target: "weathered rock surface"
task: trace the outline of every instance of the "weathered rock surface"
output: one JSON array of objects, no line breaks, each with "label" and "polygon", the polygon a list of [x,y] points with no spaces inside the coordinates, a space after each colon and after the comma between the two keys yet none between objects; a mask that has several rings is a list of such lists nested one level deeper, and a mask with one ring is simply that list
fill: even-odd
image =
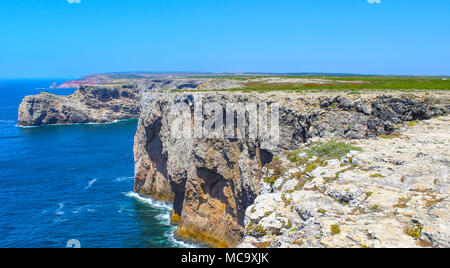
[{"label": "weathered rock surface", "polygon": [[[418,93],[414,96],[390,93],[379,94],[375,93],[358,95],[337,93],[265,93],[194,92],[190,93],[154,93],[144,94],[142,101],[142,111],[135,140],[135,191],[144,196],[149,196],[174,203],[172,222],[179,225],[178,235],[183,238],[201,241],[214,246],[235,246],[241,242],[242,237],[246,232],[246,246],[265,241],[259,238],[258,229],[253,228],[253,235],[245,230],[253,216],[246,209],[256,201],[255,207],[261,204],[264,209],[271,208],[276,212],[273,216],[261,217],[267,213],[257,210],[258,224],[264,227],[259,221],[265,219],[267,226],[282,230],[286,229],[276,215],[282,214],[285,219],[284,224],[289,226],[289,212],[293,206],[282,207],[285,199],[280,192],[269,193],[258,197],[268,186],[260,183],[264,170],[264,165],[272,161],[274,155],[301,147],[305,142],[315,137],[327,138],[338,137],[348,139],[361,139],[390,134],[405,121],[429,119],[435,116],[447,114],[449,94],[445,93],[436,94],[433,104],[425,102],[425,93]],[[189,139],[178,139],[171,136],[171,127],[177,116],[172,113],[173,106],[183,102],[190,107],[188,112],[193,116],[195,104],[193,100],[201,96],[204,103],[216,103],[224,107],[228,103],[278,103],[280,107],[280,143],[278,147],[269,149],[265,148],[259,139],[196,138]],[[317,212],[302,208],[301,203],[314,205],[313,200],[317,199],[332,208],[335,202],[333,198],[347,198],[348,192],[340,188],[329,188],[330,194],[323,197],[314,193],[297,193],[295,202],[299,217],[295,224],[314,218]],[[312,237],[319,237],[323,229],[315,223],[310,225]],[[364,196],[364,192],[349,192],[353,194],[348,203],[354,202]],[[286,191],[294,191],[297,183],[285,183],[282,188]],[[346,246],[331,239],[336,237],[330,236],[329,246]],[[320,239],[305,245],[314,246],[325,245]],[[389,228],[395,228],[394,224],[389,225],[392,219],[385,219]],[[330,223],[335,218],[325,217]],[[434,233],[430,236],[437,237],[442,234]],[[269,240],[272,245],[276,246],[275,240]],[[379,222],[375,215],[371,221]],[[362,227],[368,222],[361,222]]]},{"label": "weathered rock surface", "polygon": [[[280,175],[274,176],[274,170],[270,167],[264,170],[264,174],[255,203],[246,210],[246,236],[240,247],[446,247],[450,247],[450,190],[449,163],[450,117],[446,116],[420,122],[413,122],[391,135],[364,140],[353,141],[362,151],[352,151],[340,159],[332,159],[321,162],[299,150],[294,152],[298,156],[289,159],[281,153],[277,165],[283,167]],[[310,141],[302,149],[307,150],[315,144]],[[390,117],[394,120],[402,117]]]},{"label": "weathered rock surface", "polygon": [[33,126],[51,124],[95,123],[110,122],[117,120],[130,119],[138,119],[140,112],[140,108],[139,104],[141,92],[135,84],[124,84],[122,85],[83,85],[73,94],[69,96],[61,96],[48,93],[42,93],[38,95],[30,96],[25,97],[19,107],[18,122],[19,126]]}]

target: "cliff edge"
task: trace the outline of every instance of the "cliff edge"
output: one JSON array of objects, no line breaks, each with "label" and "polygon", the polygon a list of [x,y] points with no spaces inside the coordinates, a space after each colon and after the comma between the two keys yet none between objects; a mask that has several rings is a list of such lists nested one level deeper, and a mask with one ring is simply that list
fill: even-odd
[{"label": "cliff edge", "polygon": [[[427,119],[448,113],[449,103],[449,96],[446,92],[430,95],[423,93],[408,94],[390,93],[347,94],[343,93],[289,93],[277,92],[265,93],[194,92],[190,93],[150,93],[142,97],[142,111],[135,140],[135,191],[139,194],[174,203],[171,222],[179,226],[177,233],[179,237],[217,247],[236,247],[248,233],[249,215],[245,210],[257,200],[267,165],[286,151],[298,149],[311,139],[317,137],[322,138],[363,139],[392,134],[399,127],[408,122]],[[196,117],[196,102],[199,98],[204,106],[210,104],[216,107],[224,107],[228,104],[238,104],[264,103],[268,105],[275,103],[279,104],[279,142],[276,147],[266,147],[261,139],[209,137],[205,138],[185,137],[174,137],[172,128],[181,115],[174,113],[173,107],[179,104],[184,107],[189,123],[195,129],[199,127],[189,119]],[[205,112],[201,112],[202,118],[209,122]],[[219,115],[226,121],[226,110]],[[245,125],[250,125],[252,120],[247,118]],[[231,120],[237,122],[238,120],[233,113]]]}]

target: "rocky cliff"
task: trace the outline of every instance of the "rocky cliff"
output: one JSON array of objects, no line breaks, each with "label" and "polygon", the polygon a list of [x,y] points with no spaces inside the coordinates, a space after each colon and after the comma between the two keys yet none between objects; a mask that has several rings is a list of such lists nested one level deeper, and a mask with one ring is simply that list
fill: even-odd
[{"label": "rocky cliff", "polygon": [[[419,121],[447,115],[450,108],[448,91],[415,91],[407,93],[388,91],[364,93],[357,91],[320,93],[293,91],[292,84],[327,84],[331,81],[321,79],[261,78],[250,79],[194,78],[173,78],[161,77],[156,79],[124,79],[124,83],[93,85],[83,85],[71,96],[62,96],[46,93],[25,97],[20,106],[18,124],[22,126],[53,124],[98,123],[140,117],[134,145],[135,165],[135,191],[141,195],[173,203],[172,223],[178,225],[177,237],[218,247],[344,247],[355,246],[368,247],[429,245],[448,247],[448,185],[448,121],[443,118],[430,120],[431,125]],[[274,112],[273,103],[278,105],[279,124],[277,144],[270,146],[261,136],[272,133],[273,128],[261,129],[262,122],[251,116],[252,107],[264,107],[257,114]],[[195,131],[218,127],[212,117],[236,123],[231,130],[236,137],[215,136],[197,137]],[[174,136],[173,126],[179,126],[180,119],[194,131],[193,135]],[[246,110],[243,122],[236,113],[229,114],[224,110],[227,105]],[[204,106],[217,107],[211,111],[200,110],[201,124],[196,124],[198,99]],[[259,135],[252,137],[244,129],[244,137],[237,137],[241,133],[240,124],[246,129],[257,125]],[[328,144],[334,144],[355,150],[344,150],[345,154],[314,155],[318,152],[343,152]],[[289,87],[292,92],[256,91],[262,86],[267,90]],[[229,90],[239,88],[246,92],[214,91],[218,89]],[[335,141],[336,137],[346,142],[347,146]]]},{"label": "rocky cliff", "polygon": [[259,194],[254,204],[247,208],[245,220],[246,228],[244,242],[239,247],[270,247],[274,248],[325,247],[355,247],[359,248],[398,247],[450,247],[450,195],[449,164],[450,116],[446,116],[424,121],[409,123],[390,135],[372,139],[342,142],[314,138],[297,150],[283,153],[264,169]]},{"label": "rocky cliff", "polygon": [[[436,116],[447,114],[449,106],[449,94],[444,92],[431,94],[425,93],[406,94],[390,93],[351,94],[339,93],[263,93],[194,92],[190,93],[147,93],[142,99],[142,111],[135,140],[135,191],[144,196],[149,196],[173,203],[172,222],[179,226],[177,233],[179,237],[219,247],[233,247],[240,243],[246,232],[249,236],[249,214],[246,215],[246,209],[254,203],[261,191],[261,179],[268,174],[264,167],[285,152],[299,148],[314,137],[327,138],[360,139],[392,134],[397,127],[408,121],[429,119]],[[173,137],[171,128],[179,115],[173,113],[173,107],[180,103],[187,107],[188,118],[195,118],[195,100],[201,98],[203,104],[215,104],[224,107],[228,104],[277,103],[280,107],[279,114],[280,138],[278,146],[267,149],[262,139],[233,139],[217,137],[197,138],[181,138]],[[283,172],[282,167],[273,166],[279,175]],[[267,232],[256,225],[256,231]],[[267,241],[250,241],[257,244]],[[247,119],[246,126],[252,123]],[[199,126],[192,123],[194,129]]]},{"label": "rocky cliff", "polygon": [[38,95],[30,96],[25,97],[20,105],[18,115],[18,124],[21,126],[32,126],[50,124],[98,123],[105,122],[111,122],[116,120],[131,119],[138,118],[140,113],[139,101],[141,92],[135,84],[119,84],[115,85],[83,85],[73,94],[69,96],[61,96],[48,93],[42,93]]},{"label": "rocky cliff", "polygon": [[[286,87],[293,91],[293,86],[312,85],[318,86],[331,83],[331,80],[304,78],[260,77],[235,79],[226,77],[212,78],[173,77],[169,74],[153,75],[158,78],[150,78],[142,74],[137,76],[132,74],[112,74],[108,75],[92,75],[83,77],[79,80],[66,82],[62,87],[80,87],[72,96],[62,96],[46,93],[42,93],[38,95],[25,97],[19,109],[18,125],[29,126],[56,124],[87,123],[109,122],[122,119],[137,118],[139,115],[141,94],[148,92],[193,91],[243,90],[248,91],[259,90],[260,86],[265,90]],[[363,84],[363,81],[352,81],[353,84]],[[333,82],[341,85],[344,81],[334,81]]]},{"label": "rocky cliff", "polygon": [[[230,79],[201,79],[179,78],[172,79],[163,77],[159,79],[124,79],[124,82],[116,82],[109,84],[81,84],[92,82],[90,76],[87,76],[85,80],[77,81],[79,88],[75,93],[69,96],[63,96],[47,93],[31,96],[26,96],[19,107],[18,122],[19,126],[30,126],[60,124],[87,123],[100,123],[126,119],[134,119],[139,117],[140,111],[140,103],[141,95],[146,92],[152,92],[186,90],[213,90],[238,88],[243,86],[237,81]],[[101,79],[95,83],[102,81],[100,76],[93,76],[92,79]]]}]

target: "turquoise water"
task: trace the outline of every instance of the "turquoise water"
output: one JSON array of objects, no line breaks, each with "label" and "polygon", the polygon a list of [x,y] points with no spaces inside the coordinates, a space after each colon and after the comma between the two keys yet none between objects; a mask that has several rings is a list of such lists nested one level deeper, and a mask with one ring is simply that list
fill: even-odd
[{"label": "turquoise water", "polygon": [[[174,228],[169,224],[170,206],[141,198],[133,193],[133,137],[136,131],[137,121],[125,121],[112,124],[89,125],[53,126],[26,128],[17,127],[17,112],[20,102],[25,95],[38,94],[41,88],[47,87],[54,81],[38,80],[0,80],[0,243],[0,247],[65,247],[69,239],[78,239],[83,247],[182,247],[189,246],[172,238]],[[63,95],[71,94],[74,89],[56,89],[47,91]]]}]

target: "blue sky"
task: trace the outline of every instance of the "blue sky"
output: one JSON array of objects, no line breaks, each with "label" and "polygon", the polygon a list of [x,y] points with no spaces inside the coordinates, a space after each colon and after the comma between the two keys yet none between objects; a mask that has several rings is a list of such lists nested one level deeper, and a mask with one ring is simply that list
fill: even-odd
[{"label": "blue sky", "polygon": [[79,3],[68,4],[71,0],[0,0],[0,78],[50,77],[76,78],[84,74],[125,71],[186,71],[217,72],[318,72],[383,74],[450,75],[450,0],[381,0],[381,4],[369,4],[367,0],[173,0],[83,0]]}]

